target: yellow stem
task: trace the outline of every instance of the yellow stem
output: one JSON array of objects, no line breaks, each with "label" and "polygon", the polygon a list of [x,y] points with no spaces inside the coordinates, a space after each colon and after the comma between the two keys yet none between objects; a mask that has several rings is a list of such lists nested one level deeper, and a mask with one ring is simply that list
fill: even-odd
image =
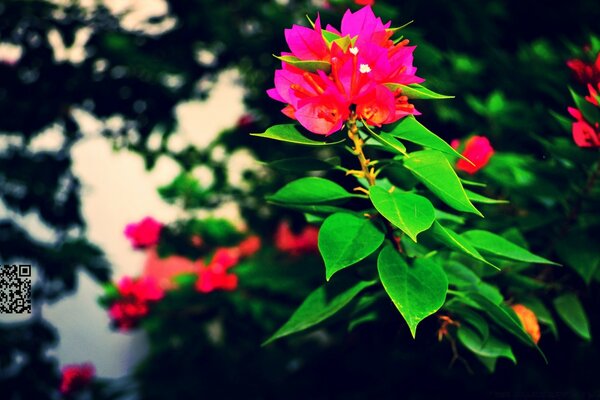
[{"label": "yellow stem", "polygon": [[357,125],[357,117],[355,113],[356,112],[352,112],[347,122],[348,130],[348,136],[353,142],[354,146],[353,151],[357,156],[361,165],[362,171],[370,186],[375,186],[376,174],[373,168],[369,169],[369,160],[365,156],[363,150],[364,142],[360,136]]}]

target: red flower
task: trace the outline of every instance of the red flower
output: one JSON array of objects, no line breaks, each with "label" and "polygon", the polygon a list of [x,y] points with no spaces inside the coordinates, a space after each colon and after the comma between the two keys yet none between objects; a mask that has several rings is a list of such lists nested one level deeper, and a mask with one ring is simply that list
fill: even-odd
[{"label": "red flower", "polygon": [[78,365],[67,365],[62,368],[62,377],[60,387],[60,392],[64,395],[69,395],[81,390],[90,384],[95,373],[95,368],[90,362]]},{"label": "red flower", "polygon": [[304,253],[317,252],[318,250],[318,230],[315,226],[308,225],[298,234],[293,233],[288,222],[284,220],[278,227],[275,236],[275,245],[279,250],[296,256]]},{"label": "red flower", "polygon": [[593,126],[586,121],[580,111],[576,108],[568,107],[568,112],[577,120],[572,125],[572,132],[573,138],[577,146],[582,147],[600,147],[600,127],[598,122]]},{"label": "red flower", "polygon": [[[600,96],[598,92],[594,87],[593,85],[588,83],[587,87],[588,87],[589,94],[590,95],[585,97],[586,100],[592,104],[596,106],[599,106],[599,102],[598,100]],[[600,83],[598,83],[597,86],[600,91]]]},{"label": "red flower", "polygon": [[156,279],[149,276],[145,276],[134,280],[130,277],[123,277],[117,286],[120,297],[109,307],[109,315],[117,327],[122,331],[126,331],[134,327],[149,311],[149,303],[160,300],[164,295],[164,291],[159,285]]},{"label": "red flower", "polygon": [[[456,164],[456,168],[469,174],[473,174],[482,168],[487,164],[494,153],[494,150],[486,137],[482,136],[473,136],[467,140],[462,155],[474,163],[473,165],[463,159],[459,159]],[[459,140],[454,139],[451,144],[453,148],[457,149],[460,144]]]},{"label": "red flower", "polygon": [[261,246],[261,238],[256,235],[252,235],[241,242],[238,246],[239,252],[241,257],[249,257],[253,255],[260,250]]},{"label": "red flower", "polygon": [[594,85],[600,83],[600,53],[598,53],[596,57],[595,62],[589,64],[579,59],[572,59],[567,61],[567,66],[573,70],[577,78],[581,83],[586,84],[590,83]]},{"label": "red flower", "polygon": [[187,258],[175,255],[164,258],[159,257],[155,249],[150,249],[147,253],[147,257],[142,275],[156,280],[157,284],[161,289],[168,290],[175,288],[175,283],[172,281],[175,276],[187,273],[196,273],[198,269],[197,265],[191,260]]},{"label": "red flower", "polygon": [[218,289],[231,291],[237,288],[238,282],[238,276],[228,273],[228,270],[233,267],[239,262],[240,256],[240,250],[237,248],[218,248],[207,266],[200,266],[198,273],[198,279],[196,282],[196,289],[203,293],[208,293]]},{"label": "red flower", "polygon": [[160,235],[163,225],[151,217],[146,217],[137,223],[132,223],[127,225],[124,231],[125,236],[129,239],[135,248],[142,248],[157,244],[159,240]]},{"label": "red flower", "polygon": [[371,6],[375,4],[375,0],[354,0],[354,3],[358,5],[365,6]]}]

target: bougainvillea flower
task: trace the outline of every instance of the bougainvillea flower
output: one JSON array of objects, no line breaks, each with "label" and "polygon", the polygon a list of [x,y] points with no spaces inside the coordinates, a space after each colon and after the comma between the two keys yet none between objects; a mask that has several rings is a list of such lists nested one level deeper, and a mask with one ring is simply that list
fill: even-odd
[{"label": "bougainvillea flower", "polygon": [[307,253],[318,252],[318,230],[315,226],[307,225],[300,233],[296,234],[292,231],[288,222],[284,221],[279,224],[275,236],[275,245],[278,250],[296,256]]},{"label": "bougainvillea flower", "polygon": [[511,306],[511,307],[518,317],[522,324],[525,331],[530,335],[532,339],[536,345],[539,341],[541,336],[540,328],[537,317],[533,311],[525,306],[521,304],[516,304]]},{"label": "bougainvillea flower", "polygon": [[174,255],[164,258],[159,257],[155,249],[151,249],[147,251],[147,256],[144,267],[142,276],[151,278],[155,280],[160,288],[164,290],[169,290],[176,287],[173,278],[179,275],[189,273],[196,273],[198,269],[197,265],[190,259],[180,256]]},{"label": "bougainvillea flower", "polygon": [[95,368],[90,362],[78,365],[67,365],[62,368],[61,372],[62,378],[61,376],[60,392],[64,395],[71,395],[90,385],[91,382],[95,374]]},{"label": "bougainvillea flower", "polygon": [[253,255],[259,251],[262,245],[260,237],[256,235],[252,235],[247,238],[241,242],[238,246],[240,257],[249,257]]},{"label": "bougainvillea flower", "polygon": [[341,129],[344,123],[351,116],[351,109],[355,111],[357,118],[364,119],[367,124],[377,126],[394,122],[407,115],[418,113],[402,91],[402,85],[424,82],[422,78],[417,77],[413,61],[414,46],[407,46],[408,40],[395,41],[391,39],[394,32],[389,22],[385,24],[376,16],[368,5],[354,13],[348,10],[343,17],[340,31],[329,25],[324,31],[321,27],[320,18],[316,19],[313,29],[295,25],[285,31],[287,42],[291,52],[281,53],[282,68],[275,72],[275,87],[267,92],[270,97],[287,105],[282,112],[289,117],[295,119],[308,130],[316,134],[329,135]]},{"label": "bougainvillea flower", "polygon": [[370,6],[375,4],[375,0],[354,0],[354,3],[358,5],[366,6]]},{"label": "bougainvillea flower", "polygon": [[[487,164],[494,153],[494,150],[486,137],[482,136],[473,136],[466,141],[462,155],[471,161],[473,164],[470,163],[463,159],[459,159],[456,164],[456,168],[469,174],[474,174],[482,168],[487,165]],[[451,143],[453,148],[458,149],[460,145],[459,141],[455,139]]]},{"label": "bougainvillea flower", "polygon": [[136,325],[149,311],[149,303],[160,300],[164,295],[164,291],[153,277],[147,276],[135,279],[128,277],[122,278],[116,286],[120,297],[109,307],[109,315],[115,324],[120,330],[127,331]]},{"label": "bougainvillea flower", "polygon": [[135,248],[142,248],[157,244],[159,240],[160,235],[163,225],[151,217],[146,217],[137,223],[132,223],[127,225],[124,231],[125,236],[129,239]]},{"label": "bougainvillea flower", "polygon": [[589,64],[579,59],[572,59],[567,61],[567,66],[574,71],[577,78],[581,83],[586,84],[590,83],[594,85],[600,83],[600,53],[598,53],[594,62]]},{"label": "bougainvillea flower", "polygon": [[210,266],[201,268],[198,274],[198,279],[195,286],[198,291],[204,293],[208,293],[218,289],[227,291],[231,291],[236,289],[238,285],[238,279],[237,275],[222,271],[209,265]]},{"label": "bougainvillea flower", "polygon": [[600,147],[600,127],[597,121],[594,126],[593,126],[585,120],[581,112],[577,108],[568,107],[568,112],[577,120],[572,125],[572,136],[577,146],[582,147]]}]

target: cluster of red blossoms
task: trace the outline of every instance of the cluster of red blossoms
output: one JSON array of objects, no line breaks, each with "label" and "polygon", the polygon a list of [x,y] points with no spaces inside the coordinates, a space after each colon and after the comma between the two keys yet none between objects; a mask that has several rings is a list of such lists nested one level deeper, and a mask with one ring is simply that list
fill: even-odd
[{"label": "cluster of red blossoms", "polygon": [[143,248],[157,244],[159,240],[161,231],[164,225],[151,217],[146,217],[137,223],[131,223],[126,226],[124,232],[125,236],[130,240],[134,248]]},{"label": "cluster of red blossoms", "polygon": [[117,328],[123,331],[127,331],[134,327],[142,318],[148,314],[150,304],[161,299],[164,295],[164,291],[159,286],[156,280],[151,277],[141,277],[136,279],[129,277],[123,277],[117,285],[117,289],[119,296],[111,305],[109,309],[109,315]]},{"label": "cluster of red blossoms", "polygon": [[60,392],[65,396],[70,396],[90,385],[95,373],[95,369],[93,365],[89,363],[78,365],[67,365],[62,368],[62,375],[60,387]]},{"label": "cluster of red blossoms", "polygon": [[[578,59],[569,60],[567,64],[574,72],[577,78],[582,84],[586,85],[589,95],[585,96],[585,100],[596,107],[600,107],[599,103],[600,99],[599,90],[600,92],[600,51],[596,56],[595,61],[590,64]],[[572,125],[572,133],[575,143],[580,147],[600,147],[600,121],[588,121],[580,109],[569,107],[568,111],[576,121]]]},{"label": "cluster of red blossoms", "polygon": [[395,30],[375,16],[369,5],[354,13],[347,11],[342,18],[340,31],[329,25],[323,30],[318,16],[312,29],[296,25],[285,31],[286,40],[291,52],[281,53],[282,69],[275,71],[275,88],[268,90],[269,97],[287,104],[282,113],[296,120],[307,129],[316,134],[329,135],[339,130],[351,114],[351,109],[355,110],[356,117],[365,120],[367,124],[377,126],[394,122],[407,115],[418,113],[402,92],[401,86],[425,81],[415,75],[417,69],[412,65],[414,46],[408,46],[408,39],[395,41],[391,38]]},{"label": "cluster of red blossoms", "polygon": [[308,225],[303,228],[303,230],[296,234],[292,231],[288,222],[284,221],[279,224],[275,236],[275,245],[278,250],[296,256],[308,253],[314,253],[318,252],[318,228],[314,226]]}]

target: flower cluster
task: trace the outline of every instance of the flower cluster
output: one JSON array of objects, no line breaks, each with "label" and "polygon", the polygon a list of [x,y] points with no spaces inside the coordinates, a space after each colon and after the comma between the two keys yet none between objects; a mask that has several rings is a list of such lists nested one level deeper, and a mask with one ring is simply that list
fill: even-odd
[{"label": "flower cluster", "polygon": [[[582,84],[586,85],[589,95],[585,96],[585,101],[600,109],[599,100],[600,102],[600,51],[596,56],[594,63],[588,63],[579,59],[568,60],[567,65],[574,71],[577,78]],[[596,120],[590,120],[588,114],[586,119],[585,108],[575,108],[569,107],[568,112],[575,120],[572,125],[572,133],[573,139],[577,146],[582,147],[600,147],[600,121]]]},{"label": "flower cluster", "polygon": [[[486,137],[482,136],[472,136],[465,142],[463,152],[462,150],[462,155],[471,161],[473,164],[470,163],[463,159],[459,159],[456,164],[456,168],[469,174],[474,174],[482,168],[487,165],[487,164],[494,153],[494,150]],[[451,146],[455,149],[459,149],[460,145],[460,141],[456,139],[451,142]]]},{"label": "flower cluster", "polygon": [[80,365],[67,365],[62,368],[61,372],[62,374],[60,388],[60,392],[65,396],[71,395],[87,387],[91,382],[95,374],[95,369],[93,365],[89,363],[85,363]]},{"label": "flower cluster", "polygon": [[151,217],[146,217],[137,223],[132,223],[127,225],[124,231],[125,236],[129,239],[135,248],[143,248],[154,245],[158,243],[163,225]]},{"label": "flower cluster", "polygon": [[307,253],[318,252],[318,228],[314,226],[309,225],[296,235],[292,230],[288,222],[285,221],[279,224],[275,237],[275,245],[277,249],[295,256]]},{"label": "flower cluster", "polygon": [[118,297],[111,305],[109,309],[109,314],[114,324],[122,331],[127,331],[134,327],[141,319],[148,314],[150,303],[160,300],[164,296],[164,292],[155,279],[151,277],[143,277],[135,279],[128,277],[123,277],[117,285]]},{"label": "flower cluster", "polygon": [[414,46],[408,46],[408,40],[392,40],[395,29],[390,28],[390,22],[385,24],[375,16],[369,5],[354,13],[348,11],[343,15],[340,31],[329,25],[323,30],[318,16],[312,29],[296,25],[285,31],[286,40],[291,52],[281,53],[282,68],[275,72],[275,87],[267,92],[270,97],[287,105],[281,112],[297,121],[307,129],[316,134],[329,135],[339,130],[352,113],[370,125],[378,126],[394,122],[407,115],[418,113],[402,92],[402,86],[425,81],[415,75],[416,69],[413,65]]}]

